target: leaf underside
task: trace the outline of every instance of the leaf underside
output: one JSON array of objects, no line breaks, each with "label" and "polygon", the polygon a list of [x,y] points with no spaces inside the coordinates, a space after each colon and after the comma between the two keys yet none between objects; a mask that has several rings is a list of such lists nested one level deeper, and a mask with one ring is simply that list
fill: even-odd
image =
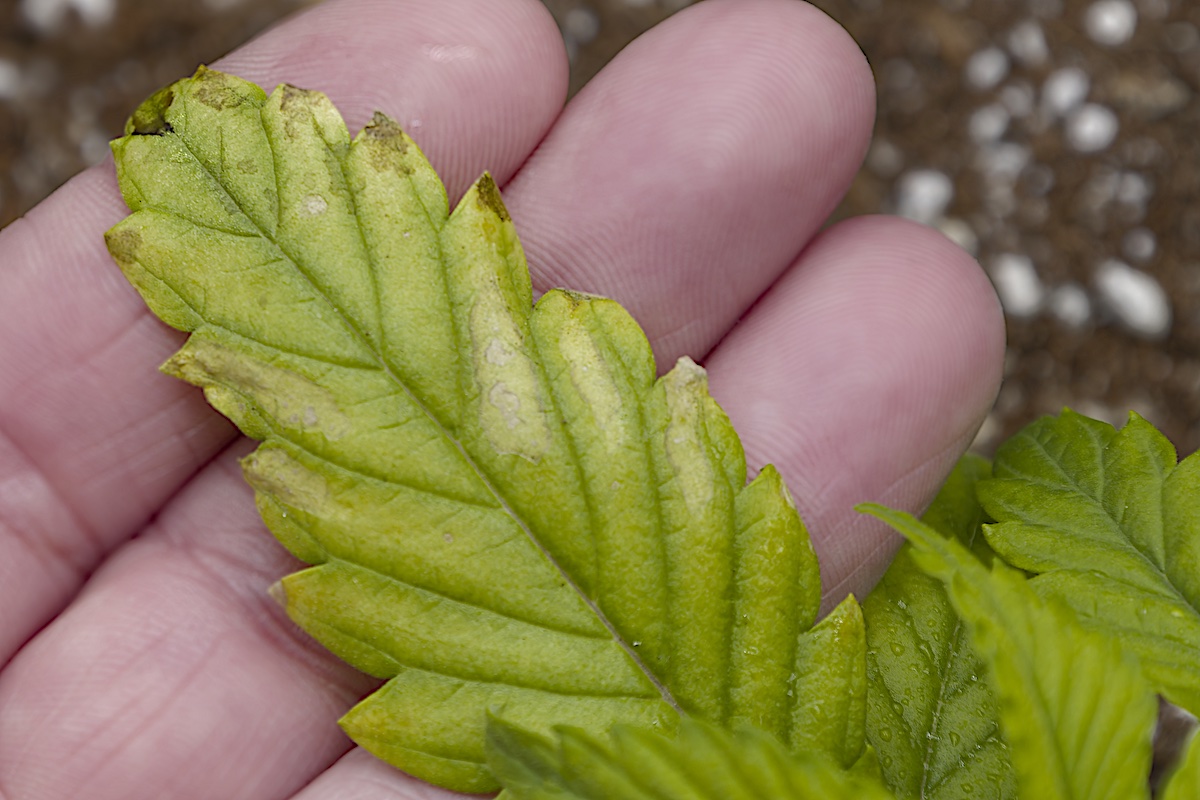
[{"label": "leaf underside", "polygon": [[[955,799],[968,795],[979,800],[1009,800],[1016,796],[1014,781],[993,698],[985,679],[985,667],[972,647],[968,631],[951,604],[941,581],[925,573],[913,559],[911,543],[904,545],[877,586],[862,604],[867,624],[867,736],[879,757],[883,777],[897,797]],[[980,528],[985,516],[975,496],[976,483],[991,474],[989,463],[971,454],[963,457],[922,519],[942,536],[954,537],[983,560],[991,556]]]},{"label": "leaf underside", "polygon": [[989,543],[1007,562],[1038,575],[1031,583],[1042,595],[1056,598],[1076,611],[1082,622],[1139,656],[1146,674],[1161,694],[1196,714],[1200,711],[1200,584],[1200,458],[1195,454],[1177,464],[1175,451],[1167,439],[1136,413],[1121,430],[1066,410],[1061,416],[1039,419],[1004,444],[997,452],[993,479],[980,483],[979,494],[985,508],[998,523],[985,528]]},{"label": "leaf underside", "polygon": [[862,507],[894,527],[914,544],[912,555],[917,564],[944,583],[951,602],[968,628],[975,649],[989,666],[988,675],[1016,777],[1019,797],[1043,800],[1127,800],[1147,797],[1152,735],[1158,705],[1135,660],[1116,643],[1081,625],[1073,611],[1053,600],[1042,600],[1022,576],[997,560],[990,571],[955,539],[947,538],[911,516],[877,506]]},{"label": "leaf underside", "polygon": [[242,463],[265,523],[284,546],[312,567],[285,578],[281,588],[291,617],[342,659],[388,682],[342,719],[348,735],[376,754],[423,779],[463,792],[497,789],[483,746],[488,710],[537,733],[563,724],[598,733],[618,723],[672,730],[683,713],[729,728],[755,726],[798,749],[823,725],[838,727],[837,757],[844,761],[862,750],[855,705],[812,719],[797,674],[856,676],[853,653],[832,651],[826,666],[802,644],[821,599],[815,555],[779,473],[767,466],[748,486],[742,447],[726,416],[708,395],[704,371],[685,358],[660,379],[645,335],[616,302],[565,291],[549,291],[535,306],[524,255],[494,183],[485,174],[450,213],[444,188],[413,141],[381,113],[354,139],[324,95],[283,85],[268,96],[253,84],[204,68],[146,101],[113,146],[121,189],[133,213],[107,234],[111,254],[157,316],[192,335],[163,370],[203,388],[209,402],[262,445]]}]

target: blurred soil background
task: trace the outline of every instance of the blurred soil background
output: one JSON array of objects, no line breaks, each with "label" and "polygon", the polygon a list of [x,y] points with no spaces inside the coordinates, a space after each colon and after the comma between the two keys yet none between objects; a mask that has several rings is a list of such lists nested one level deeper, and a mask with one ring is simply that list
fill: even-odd
[{"label": "blurred soil background", "polygon": [[[1200,3],[1195,0],[814,0],[855,36],[873,65],[880,91],[876,142],[837,216],[877,212],[899,213],[937,227],[975,255],[993,278],[1009,318],[1007,381],[976,445],[984,452],[1031,419],[1066,406],[1120,424],[1131,409],[1160,426],[1185,454],[1200,447],[1200,62]],[[150,92],[214,59],[308,2],[290,0],[0,0],[0,226],[15,219],[77,171],[106,157],[108,139],[120,133],[125,116]],[[544,0],[561,27],[573,64],[572,89],[577,89],[629,40],[686,4],[688,0]]]}]

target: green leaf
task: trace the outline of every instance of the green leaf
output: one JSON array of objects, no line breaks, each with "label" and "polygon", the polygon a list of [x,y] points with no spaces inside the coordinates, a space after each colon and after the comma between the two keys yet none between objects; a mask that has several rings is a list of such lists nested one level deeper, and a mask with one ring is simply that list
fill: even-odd
[{"label": "green leaf", "polygon": [[874,777],[846,772],[822,755],[810,753],[792,756],[777,739],[748,727],[734,734],[693,720],[683,722],[675,739],[653,732],[619,725],[606,740],[583,730],[558,727],[552,739],[525,731],[494,718],[488,728],[490,763],[507,788],[504,796],[519,800],[791,800],[884,800],[892,797]]},{"label": "green leaf", "polygon": [[1194,800],[1200,796],[1200,735],[1193,733],[1190,738],[1183,755],[1180,761],[1164,784],[1164,788],[1159,795],[1159,800]]},{"label": "green leaf", "polygon": [[[984,666],[972,648],[966,628],[952,606],[941,581],[926,574],[913,560],[912,545],[905,544],[863,606],[867,627],[867,738],[879,755],[882,772],[887,784],[899,797],[908,798],[1015,798],[1015,785],[994,702],[983,675]],[[922,519],[942,536],[955,538],[985,562],[991,555],[980,529],[985,516],[974,494],[977,482],[991,475],[990,463],[978,456],[964,455]]]},{"label": "green leaf", "polygon": [[1157,702],[1133,658],[1122,651],[1117,643],[1081,626],[1074,613],[1056,601],[1040,599],[1020,574],[996,561],[990,571],[954,539],[949,539],[907,514],[871,505],[860,507],[891,525],[914,544],[913,557],[917,564],[944,583],[953,606],[968,627],[974,647],[988,665],[987,677],[992,685],[1020,796],[1042,800],[1127,800],[1146,796]]},{"label": "green leaf", "polygon": [[1121,430],[1066,410],[1061,416],[1039,419],[1004,444],[997,452],[993,479],[979,485],[982,504],[998,523],[985,529],[989,544],[1009,563],[1038,575],[1033,586],[1043,595],[1056,597],[1074,609],[1087,626],[1116,639],[1142,659],[1144,671],[1159,692],[1194,713],[1200,713],[1200,552],[1200,457],[1193,455],[1177,465],[1175,451],[1166,438],[1135,413]]},{"label": "green leaf", "polygon": [[353,141],[327,97],[285,85],[270,94],[235,77],[203,69],[148,100],[113,146],[121,188],[134,214],[108,232],[109,250],[156,315],[193,335],[163,369],[203,388],[210,402],[263,445],[242,463],[267,526],[289,550],[314,567],[285,578],[279,590],[290,616],[340,657],[388,683],[345,715],[342,726],[362,746],[417,776],[459,791],[496,790],[484,751],[487,708],[504,708],[509,720],[538,732],[560,723],[600,732],[618,723],[674,728],[682,712],[726,726],[756,725],[787,742],[797,712],[788,677],[798,670],[800,634],[811,627],[821,600],[815,554],[780,476],[768,466],[747,486],[742,447],[727,418],[708,394],[704,371],[686,358],[659,380],[645,335],[613,301],[562,291],[550,291],[533,307],[529,275],[517,235],[491,178],[483,176],[450,214],[444,188],[415,144],[381,113]]}]

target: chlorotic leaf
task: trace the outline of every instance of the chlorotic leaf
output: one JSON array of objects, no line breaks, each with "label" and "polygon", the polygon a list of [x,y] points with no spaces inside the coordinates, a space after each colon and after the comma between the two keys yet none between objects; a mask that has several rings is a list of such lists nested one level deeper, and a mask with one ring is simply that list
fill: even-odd
[{"label": "chlorotic leaf", "polygon": [[866,636],[862,611],[852,594],[844,600],[820,623],[801,637],[796,669],[790,690],[794,693],[796,700],[789,744],[794,752],[821,752],[845,768],[853,766],[863,755],[865,743],[866,707]]},{"label": "chlorotic leaf", "polygon": [[202,388],[210,402],[262,445],[242,463],[267,526],[290,551],[313,567],[285,578],[277,591],[292,618],[344,660],[388,682],[344,716],[343,728],[366,749],[420,777],[455,790],[483,792],[499,788],[484,757],[486,710],[504,707],[507,718],[537,732],[559,723],[599,732],[619,723],[674,728],[683,712],[725,726],[752,724],[787,742],[796,712],[787,677],[796,670],[800,636],[814,621],[821,597],[814,552],[780,476],[768,466],[748,486],[742,447],[726,416],[708,394],[704,370],[685,358],[659,380],[645,335],[616,302],[565,291],[550,291],[535,306],[522,248],[493,181],[485,174],[450,214],[445,189],[413,141],[381,113],[353,140],[327,97],[285,85],[268,94],[238,78],[204,68],[146,101],[113,146],[121,189],[133,213],[107,234],[111,254],[157,316],[192,336],[163,369]]},{"label": "chlorotic leaf", "polygon": [[748,727],[732,733],[695,720],[684,720],[675,738],[651,731],[618,725],[606,739],[579,729],[559,727],[551,738],[533,734],[493,717],[487,730],[490,762],[512,800],[786,800],[886,800],[892,797],[875,777],[846,771],[818,753],[791,754],[777,739]]},{"label": "chlorotic leaf", "polygon": [[1039,575],[1032,584],[1042,594],[1059,598],[1079,614],[1085,625],[1116,639],[1142,659],[1144,672],[1163,696],[1195,713],[1200,713],[1200,552],[1200,457],[1194,455],[1176,465],[1176,452],[1166,438],[1135,413],[1121,430],[1066,410],[1061,416],[1040,418],[998,449],[993,479],[980,483],[979,494],[985,508],[998,523],[985,529],[989,543],[1008,563]]},{"label": "chlorotic leaf", "polygon": [[1042,800],[1130,800],[1147,796],[1157,702],[1135,661],[1115,642],[1079,625],[1075,614],[1057,601],[1040,599],[1022,576],[996,559],[990,571],[955,539],[949,539],[909,515],[872,505],[861,508],[888,523],[913,543],[913,561],[945,584],[950,601],[968,628],[974,646],[987,666],[1020,797]]},{"label": "chlorotic leaf", "polygon": [[1200,796],[1200,735],[1193,733],[1180,761],[1167,779],[1163,788],[1158,796],[1160,800],[1194,800]]},{"label": "chlorotic leaf", "polygon": [[[891,790],[903,798],[957,799],[966,795],[983,800],[1015,798],[1015,784],[992,695],[983,676],[985,668],[970,644],[967,628],[954,610],[941,581],[926,574],[912,559],[912,545],[906,543],[863,605],[867,643],[867,738],[879,754],[882,773]],[[991,557],[980,527],[985,517],[974,492],[978,481],[990,475],[990,464],[978,456],[964,455],[922,519],[942,536],[954,537],[983,560]]]}]

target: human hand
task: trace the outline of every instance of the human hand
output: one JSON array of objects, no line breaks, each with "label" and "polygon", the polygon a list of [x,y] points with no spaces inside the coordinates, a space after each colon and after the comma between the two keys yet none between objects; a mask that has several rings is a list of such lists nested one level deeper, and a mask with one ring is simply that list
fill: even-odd
[{"label": "human hand", "polygon": [[[867,499],[917,511],[927,502],[983,418],[997,390],[1004,342],[1000,311],[985,277],[968,257],[931,230],[891,218],[858,219],[819,231],[862,160],[874,109],[870,71],[852,41],[820,12],[794,0],[716,0],[688,9],[629,47],[562,111],[567,66],[558,31],[536,0],[347,0],[326,4],[282,26],[215,65],[269,88],[282,81],[327,92],[356,132],[377,107],[397,119],[420,143],[456,199],[485,168],[500,182],[540,289],[561,285],[618,298],[644,327],[664,368],[688,353],[708,367],[711,390],[741,433],[751,470],[773,461],[789,483],[821,555],[828,605],[851,590],[863,593],[886,565],[895,540],[850,507]],[[0,236],[0,665],[0,798],[450,797],[350,749],[333,721],[373,684],[311,643],[267,596],[267,587],[297,565],[264,530],[235,460],[249,449],[194,389],[154,371],[182,341],[152,317],[105,252],[102,233],[126,214],[109,163],[82,174]]]}]

